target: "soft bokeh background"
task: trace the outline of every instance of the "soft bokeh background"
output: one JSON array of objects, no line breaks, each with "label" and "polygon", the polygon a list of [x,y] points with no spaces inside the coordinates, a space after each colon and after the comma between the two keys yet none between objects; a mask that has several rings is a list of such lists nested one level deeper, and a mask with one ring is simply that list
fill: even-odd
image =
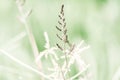
[{"label": "soft bokeh background", "polygon": [[[45,41],[43,35],[44,31],[47,31],[49,35],[51,45],[55,45],[56,40],[56,32],[55,25],[57,25],[58,15],[60,8],[61,4],[64,3],[65,5],[65,15],[67,23],[69,37],[71,41],[78,41],[85,40],[85,43],[89,44],[91,46],[90,49],[85,51],[82,55],[82,57],[86,62],[87,63],[91,64],[90,70],[92,74],[92,80],[120,80],[120,70],[119,71],[120,65],[120,0],[27,0],[25,6],[26,10],[28,10],[32,8],[33,12],[32,13],[28,20],[29,24],[31,27],[37,43],[39,49],[41,52],[44,48]],[[26,31],[24,27],[19,21],[17,17],[19,14],[18,10],[16,6],[15,0],[0,0],[0,48],[3,48],[8,51],[12,55],[18,59],[34,67],[36,67],[34,61],[34,59],[32,51],[30,45],[29,40],[27,35],[20,39],[18,37],[17,41],[16,38],[22,31],[24,36],[25,31]],[[0,80],[39,80],[39,75],[21,66],[10,59],[4,55],[5,54],[0,53]],[[113,79],[113,77],[119,77],[118,79]]]}]

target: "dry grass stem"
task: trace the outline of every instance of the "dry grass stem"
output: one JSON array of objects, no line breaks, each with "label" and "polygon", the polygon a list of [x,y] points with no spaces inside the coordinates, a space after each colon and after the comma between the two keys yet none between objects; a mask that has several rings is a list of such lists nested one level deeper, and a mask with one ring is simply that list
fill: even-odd
[{"label": "dry grass stem", "polygon": [[[30,28],[27,23],[27,20],[26,20],[30,14],[31,14],[32,10],[30,10],[26,12],[25,13],[23,6],[24,8],[25,1],[19,0],[16,1],[18,8],[18,9],[20,13],[19,19],[21,22],[22,23],[23,23],[25,27],[30,41],[31,45],[34,55],[35,59],[38,57],[39,53],[39,52],[35,39],[33,34]],[[41,63],[40,59],[38,63],[36,63],[40,71],[42,71],[42,61]]]},{"label": "dry grass stem", "polygon": [[9,54],[11,53],[9,53],[4,50],[0,49],[0,52],[11,59],[12,60],[24,67],[36,73],[45,78],[49,80],[53,80],[46,75],[36,69],[35,69],[32,67],[26,64],[14,57]]}]

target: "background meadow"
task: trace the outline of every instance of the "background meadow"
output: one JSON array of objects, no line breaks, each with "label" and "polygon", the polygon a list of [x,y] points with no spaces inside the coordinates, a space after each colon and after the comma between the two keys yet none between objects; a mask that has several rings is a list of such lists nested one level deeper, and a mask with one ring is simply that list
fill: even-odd
[{"label": "background meadow", "polygon": [[[57,41],[57,39],[56,35],[57,31],[55,27],[57,24],[58,18],[58,14],[60,10],[61,4],[65,4],[65,10],[64,8],[66,21],[67,23],[68,33],[70,41],[74,42],[74,41],[78,42],[84,39],[85,43],[83,46],[87,44],[91,46],[90,47],[89,49],[82,52],[81,56],[83,60],[85,60],[86,63],[90,64],[89,70],[91,73],[91,80],[120,80],[120,0],[26,0],[25,7],[26,10],[32,9],[32,13],[27,20],[28,20],[28,24],[32,30],[39,50],[40,51],[44,50],[45,41],[43,32],[44,34],[45,30],[48,34],[50,42],[51,45],[55,45]],[[11,55],[15,57],[21,61],[28,64],[33,67],[36,68],[36,66],[34,62],[35,61],[28,37],[26,33],[26,31],[24,25],[20,23],[17,17],[19,14],[15,0],[0,0],[0,49],[4,49],[8,51]],[[0,53],[0,80],[40,80],[39,75],[23,67],[10,59],[6,56],[4,54]],[[42,61],[46,63],[45,66],[50,65],[44,60]]]}]

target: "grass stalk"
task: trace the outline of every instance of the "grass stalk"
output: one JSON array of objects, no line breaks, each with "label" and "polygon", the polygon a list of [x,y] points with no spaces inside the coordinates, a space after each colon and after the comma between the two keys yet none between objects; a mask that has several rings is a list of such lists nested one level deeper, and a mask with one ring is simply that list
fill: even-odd
[{"label": "grass stalk", "polygon": [[22,66],[36,73],[45,78],[49,80],[53,80],[50,78],[45,74],[44,74],[36,69],[35,69],[32,67],[26,64],[14,57],[10,55],[11,54],[6,51],[1,49],[0,48],[0,52],[4,54],[5,56],[9,57],[9,58],[17,63]]}]

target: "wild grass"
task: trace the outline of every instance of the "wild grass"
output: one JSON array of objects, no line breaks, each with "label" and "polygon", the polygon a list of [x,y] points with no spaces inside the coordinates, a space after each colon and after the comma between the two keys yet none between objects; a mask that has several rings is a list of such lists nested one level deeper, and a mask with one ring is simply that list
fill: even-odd
[{"label": "wild grass", "polygon": [[[39,51],[33,34],[31,29],[27,22],[27,18],[28,18],[32,11],[31,9],[27,11],[26,12],[24,8],[25,2],[25,0],[17,0],[16,3],[18,8],[19,14],[18,18],[20,22],[24,25],[25,29],[26,29],[27,35],[29,38],[29,39],[32,49],[33,52],[36,65],[38,68],[39,69],[35,69],[26,63],[25,63],[14,57],[8,52],[4,49],[0,49],[0,52],[14,61],[20,65],[40,75],[41,80],[90,80],[90,74],[88,70],[89,66],[89,64],[85,63],[85,62],[81,57],[81,53],[90,47],[88,46],[90,45],[82,47],[84,46],[82,46],[84,42],[85,41],[80,41],[80,43],[79,44],[71,43],[69,37],[69,35],[67,33],[68,29],[67,28],[67,24],[64,14],[65,16],[64,9],[65,5],[63,3],[61,6],[60,12],[58,16],[59,17],[58,24],[56,27],[58,33],[56,33],[57,39],[61,41],[59,42],[55,41],[56,45],[51,47],[50,42],[47,32],[44,32],[45,41],[46,41],[44,48],[46,48],[42,51]],[[42,61],[43,57],[50,65],[51,63],[51,66],[44,66]],[[77,73],[73,74],[72,75],[73,69],[73,68],[77,70]],[[51,36],[50,34],[49,36]]]}]

